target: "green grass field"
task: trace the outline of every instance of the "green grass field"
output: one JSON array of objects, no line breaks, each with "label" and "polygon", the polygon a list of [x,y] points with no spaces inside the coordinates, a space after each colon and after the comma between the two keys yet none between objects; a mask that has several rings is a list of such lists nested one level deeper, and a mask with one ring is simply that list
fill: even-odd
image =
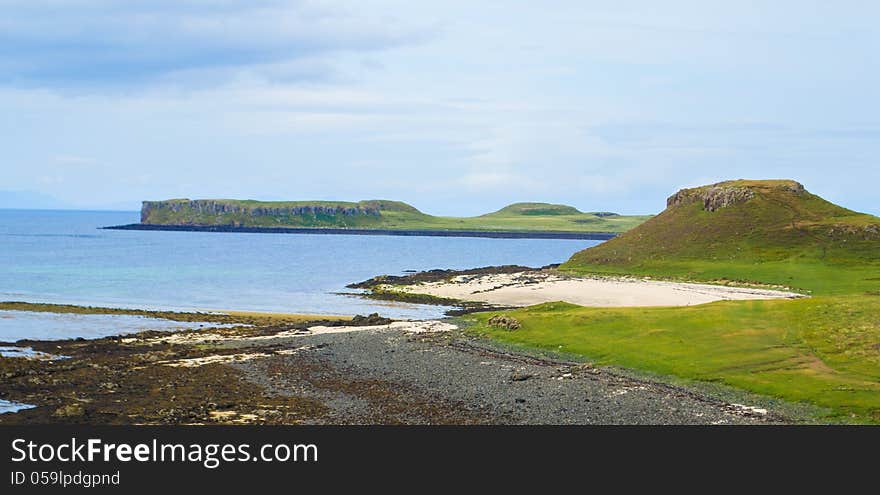
[{"label": "green grass field", "polygon": [[[492,213],[474,217],[452,217],[428,215],[405,203],[380,200],[364,201],[356,203],[316,201],[270,202],[240,200],[213,200],[238,207],[239,211],[220,214],[199,212],[185,205],[188,200],[168,200],[168,204],[177,202],[183,205],[178,212],[167,209],[155,209],[149,212],[148,223],[156,224],[215,225],[233,225],[259,227],[304,227],[367,228],[397,230],[449,230],[603,232],[617,233],[626,231],[647,220],[650,216],[628,216],[597,212],[581,212],[569,206],[540,203],[517,203]],[[253,210],[259,208],[288,208],[300,206],[317,206],[347,208],[379,206],[381,216],[361,215],[292,215],[286,214],[264,215],[252,215]]]},{"label": "green grass field", "polygon": [[471,329],[482,335],[505,342],[544,350],[578,355],[597,364],[618,366],[700,381],[715,382],[790,401],[802,401],[831,410],[830,417],[819,419],[880,423],[880,334],[876,317],[880,312],[880,296],[855,296],[766,301],[726,301],[684,308],[586,308],[564,303],[549,303],[508,312],[522,323],[522,327],[514,332],[485,324],[493,313],[480,313],[469,316],[477,324]]},{"label": "green grass field", "polygon": [[576,274],[637,274],[656,278],[744,284],[755,283],[789,286],[813,296],[800,300],[726,301],[690,307],[664,308],[586,308],[564,303],[550,303],[508,312],[523,324],[516,332],[487,326],[491,313],[471,315],[476,333],[525,347],[575,354],[602,364],[613,365],[691,380],[718,383],[793,402],[805,402],[831,411],[820,420],[880,423],[880,238],[875,235],[880,218],[846,210],[807,193],[794,193],[776,188],[777,184],[760,183],[756,196],[745,202],[709,213],[697,202],[678,205],[617,238],[574,255],[561,269]]}]

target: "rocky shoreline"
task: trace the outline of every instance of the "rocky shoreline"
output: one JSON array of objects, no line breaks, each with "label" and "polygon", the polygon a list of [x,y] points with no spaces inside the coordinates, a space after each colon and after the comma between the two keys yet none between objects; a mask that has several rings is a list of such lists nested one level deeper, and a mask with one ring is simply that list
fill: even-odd
[{"label": "rocky shoreline", "polygon": [[432,270],[402,275],[383,275],[346,286],[350,288],[364,290],[363,297],[406,302],[456,307],[445,314],[456,317],[470,312],[511,309],[558,301],[589,307],[622,307],[687,306],[723,300],[798,298],[807,296],[782,286],[719,283],[711,284],[672,280],[655,280],[649,277],[597,275],[578,275],[557,270],[558,264],[538,268],[511,265],[459,270]]},{"label": "rocky shoreline", "polygon": [[347,285],[346,288],[362,290],[366,292],[353,294],[360,297],[382,300],[420,304],[430,304],[455,308],[444,312],[448,316],[458,316],[479,311],[513,309],[513,306],[495,305],[479,301],[471,301],[406,291],[398,289],[421,284],[447,281],[459,276],[475,276],[518,273],[523,272],[537,272],[554,268],[559,265],[549,265],[538,269],[517,265],[504,265],[502,266],[491,266],[461,270],[438,269],[409,273],[405,275],[382,275]]},{"label": "rocky shoreline", "polygon": [[[58,423],[97,424],[757,424],[793,421],[771,411],[737,405],[700,393],[653,381],[628,377],[613,370],[580,363],[513,352],[473,336],[447,322],[392,322],[376,315],[348,320],[309,321],[251,316],[215,315],[216,321],[241,325],[179,332],[149,332],[91,340],[17,342],[40,352],[69,357],[55,361],[0,357],[0,399],[38,406],[14,413],[0,414],[0,424],[35,424]],[[175,314],[180,318],[196,318],[203,315]]]}]

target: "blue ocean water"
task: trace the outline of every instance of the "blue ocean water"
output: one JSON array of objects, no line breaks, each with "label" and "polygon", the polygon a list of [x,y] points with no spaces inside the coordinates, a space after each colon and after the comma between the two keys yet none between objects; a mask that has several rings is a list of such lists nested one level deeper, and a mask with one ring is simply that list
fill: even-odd
[{"label": "blue ocean water", "polygon": [[[58,340],[74,338],[94,339],[112,335],[135,333],[147,330],[160,331],[172,331],[207,328],[224,328],[232,325],[203,322],[183,322],[165,319],[131,315],[83,314],[0,310],[0,342],[15,342],[23,339],[42,340]],[[26,353],[22,347],[8,347],[0,346],[0,356],[8,357],[12,353]]]},{"label": "blue ocean water", "polygon": [[19,210],[0,210],[0,300],[61,303],[160,309],[239,310],[331,314],[364,314],[374,312],[396,318],[430,318],[442,315],[443,307],[374,301],[333,293],[346,290],[344,285],[382,274],[400,274],[407,270],[442,268],[458,269],[507,264],[538,266],[561,262],[580,249],[594,245],[599,241],[379,236],[259,234],[98,230],[102,226],[136,223],[140,214],[133,212]]},{"label": "blue ocean water", "polygon": [[0,414],[9,413],[13,413],[25,409],[30,409],[36,406],[14,402],[0,399]]}]

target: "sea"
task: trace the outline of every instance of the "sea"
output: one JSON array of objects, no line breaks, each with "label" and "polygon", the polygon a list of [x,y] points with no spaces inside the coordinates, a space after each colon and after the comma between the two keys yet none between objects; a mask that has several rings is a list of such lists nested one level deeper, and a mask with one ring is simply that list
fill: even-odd
[{"label": "sea", "polygon": [[[448,307],[377,301],[353,295],[346,285],[384,274],[397,275],[436,268],[456,269],[513,264],[537,267],[564,261],[577,251],[597,244],[601,241],[582,240],[336,235],[181,232],[102,230],[103,226],[138,223],[140,213],[131,211],[0,210],[0,301],[42,302],[142,309],[219,311],[232,310],[341,315],[378,313],[393,318],[420,319],[441,317]],[[4,341],[2,322],[13,318],[0,316],[0,341]]]}]

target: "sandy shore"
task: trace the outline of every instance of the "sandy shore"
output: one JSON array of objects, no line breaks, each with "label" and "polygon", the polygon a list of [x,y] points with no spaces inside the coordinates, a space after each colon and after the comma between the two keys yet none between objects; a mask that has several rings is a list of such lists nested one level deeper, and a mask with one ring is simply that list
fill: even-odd
[{"label": "sandy shore", "polygon": [[797,298],[803,295],[779,290],[733,287],[704,284],[675,282],[630,278],[598,277],[571,277],[545,271],[469,275],[460,275],[447,280],[388,287],[393,290],[415,294],[424,294],[441,298],[480,302],[500,306],[527,306],[546,302],[563,301],[583,306],[608,307],[686,306],[726,300]]}]

